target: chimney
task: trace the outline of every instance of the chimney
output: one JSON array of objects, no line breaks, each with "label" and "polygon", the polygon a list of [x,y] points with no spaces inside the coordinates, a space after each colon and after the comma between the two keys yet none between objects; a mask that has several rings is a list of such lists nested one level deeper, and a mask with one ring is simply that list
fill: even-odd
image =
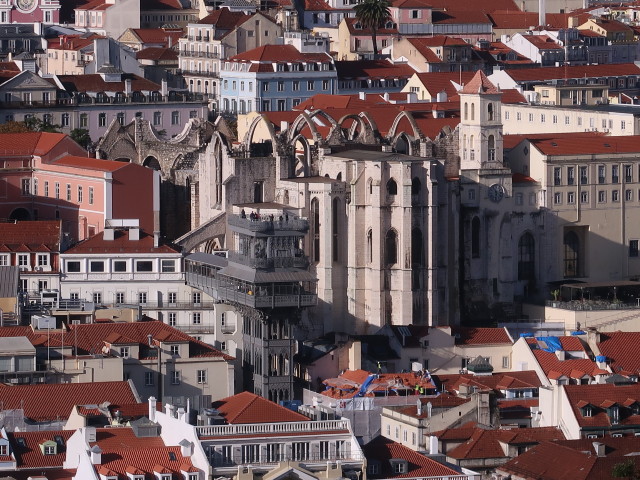
[{"label": "chimney", "polygon": [[140,239],[140,229],[138,228],[130,228],[128,232],[129,234],[129,240],[132,241],[139,241]]},{"label": "chimney", "polygon": [[125,95],[130,96],[132,93],[132,83],[131,79],[125,79],[124,83],[125,85],[125,92],[124,90]]},{"label": "chimney", "polygon": [[546,0],[539,0],[539,26],[543,26],[546,25],[546,11],[545,13],[546,7]]},{"label": "chimney", "polygon": [[105,228],[103,232],[103,239],[106,241],[113,241],[114,239],[115,230],[111,228]]},{"label": "chimney", "polygon": [[388,102],[390,97],[388,92],[385,92],[383,96],[384,100]]},{"label": "chimney", "polygon": [[432,436],[429,436],[429,451],[430,455],[437,455],[439,452],[438,442],[438,438],[434,435],[430,435]]},{"label": "chimney", "polygon": [[168,97],[168,84],[166,79],[162,79],[161,82],[161,94],[163,98]]},{"label": "chimney", "polygon": [[417,415],[419,416],[422,415],[422,403],[420,399],[418,398],[416,402],[417,411]]},{"label": "chimney", "polygon": [[85,427],[84,430],[84,436],[85,440],[87,443],[91,443],[96,441],[96,428],[94,427]]},{"label": "chimney", "polygon": [[177,411],[177,416],[179,420],[186,423],[186,413],[184,408],[183,407],[179,407]]},{"label": "chimney", "polygon": [[595,453],[598,457],[604,457],[605,455],[605,448],[606,448],[605,444],[598,442],[592,442],[593,445]]},{"label": "chimney", "polygon": [[280,124],[280,130],[282,132],[280,133],[285,132],[289,129],[289,122],[285,121],[281,121]]},{"label": "chimney", "polygon": [[179,444],[181,448],[181,455],[184,457],[189,457],[192,455],[193,451],[193,443],[185,439],[184,439],[179,442]]},{"label": "chimney", "polygon": [[154,246],[155,248],[159,247],[159,244],[160,232],[156,231],[154,233]]},{"label": "chimney", "polygon": [[98,445],[94,445],[90,450],[91,463],[94,465],[99,465],[102,463],[101,460],[101,455],[102,451]]},{"label": "chimney", "polygon": [[365,99],[366,101],[366,92],[359,92],[359,99],[364,101]]},{"label": "chimney", "polygon": [[174,416],[174,406],[168,403],[165,406],[165,412],[167,416],[172,417]]},{"label": "chimney", "polygon": [[155,422],[156,402],[157,401],[155,397],[151,396],[148,400],[148,417],[151,422]]}]

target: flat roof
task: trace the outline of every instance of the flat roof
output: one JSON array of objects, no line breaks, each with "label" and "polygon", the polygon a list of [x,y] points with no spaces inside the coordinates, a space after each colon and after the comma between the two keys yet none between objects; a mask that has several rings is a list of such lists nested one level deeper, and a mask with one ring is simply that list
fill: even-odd
[{"label": "flat roof", "polygon": [[32,343],[24,336],[19,336],[17,337],[0,337],[0,355],[7,354],[14,354],[18,352],[23,353],[27,352],[31,354],[35,354],[36,350]]}]

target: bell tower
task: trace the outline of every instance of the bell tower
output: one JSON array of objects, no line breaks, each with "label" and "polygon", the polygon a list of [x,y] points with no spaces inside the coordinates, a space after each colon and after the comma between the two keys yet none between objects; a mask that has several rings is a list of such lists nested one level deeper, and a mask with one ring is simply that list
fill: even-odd
[{"label": "bell tower", "polygon": [[502,94],[499,88],[493,85],[482,71],[478,71],[468,84],[463,87],[459,92],[461,107],[461,121],[459,125],[459,153],[461,161],[461,170],[473,170],[503,167],[503,147],[501,113],[501,98]]}]

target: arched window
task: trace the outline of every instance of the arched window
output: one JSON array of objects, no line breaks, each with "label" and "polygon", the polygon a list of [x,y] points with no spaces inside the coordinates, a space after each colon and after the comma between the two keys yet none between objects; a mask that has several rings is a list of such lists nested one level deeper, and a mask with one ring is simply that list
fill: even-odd
[{"label": "arched window", "polygon": [[495,161],[496,159],[495,142],[495,138],[493,135],[489,135],[487,145],[488,143],[488,160],[491,161]]},{"label": "arched window", "polygon": [[373,246],[372,233],[372,229],[367,230],[367,263],[371,263],[373,259]]},{"label": "arched window", "polygon": [[415,176],[412,180],[411,191],[412,195],[419,195],[421,192],[421,182],[419,178]]},{"label": "arched window", "polygon": [[468,104],[466,101],[464,104],[464,120],[468,120]]},{"label": "arched window", "polygon": [[467,142],[467,134],[463,135],[463,144],[462,142],[463,148],[463,152],[462,156],[463,160],[466,160],[467,158],[467,151],[468,147]]},{"label": "arched window", "polygon": [[535,278],[535,241],[533,237],[530,233],[524,233],[520,238],[518,244],[518,280],[531,280]]},{"label": "arched window", "polygon": [[396,181],[392,178],[387,182],[386,186],[388,195],[397,195],[397,185]]},{"label": "arched window", "polygon": [[475,118],[475,104],[473,103],[471,103],[471,120],[473,121]]},{"label": "arched window", "polygon": [[470,156],[470,160],[475,160],[474,140],[474,136],[472,135],[471,134],[469,144]]},{"label": "arched window", "polygon": [[478,217],[474,217],[471,224],[471,242],[472,258],[480,258],[480,220]]},{"label": "arched window", "polygon": [[311,256],[311,260],[316,263],[320,260],[320,217],[319,200],[315,197],[311,202],[311,208],[312,228],[311,235],[312,241]]},{"label": "arched window", "polygon": [[337,197],[332,200],[332,253],[332,259],[335,263],[339,261],[339,217],[340,201]]},{"label": "arched window", "polygon": [[411,256],[412,278],[412,289],[417,290],[421,288],[420,282],[421,274],[421,268],[424,264],[424,249],[423,236],[421,230],[418,228],[413,228],[411,232]]},{"label": "arched window", "polygon": [[489,103],[487,109],[488,122],[489,121],[493,121],[494,119],[494,108],[492,103]]},{"label": "arched window", "polygon": [[367,181],[367,193],[370,197],[372,195],[373,191],[373,182],[371,178],[370,177]]},{"label": "arched window", "polygon": [[389,230],[386,235],[385,240],[385,265],[391,265],[396,264],[398,256],[397,253],[397,233],[393,230]]},{"label": "arched window", "polygon": [[569,277],[580,276],[580,241],[577,234],[572,231],[570,231],[564,235],[564,276]]}]

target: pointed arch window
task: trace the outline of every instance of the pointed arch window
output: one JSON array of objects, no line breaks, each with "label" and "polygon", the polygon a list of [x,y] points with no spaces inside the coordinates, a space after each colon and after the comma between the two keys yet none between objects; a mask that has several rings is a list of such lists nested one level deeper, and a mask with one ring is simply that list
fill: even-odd
[{"label": "pointed arch window", "polygon": [[466,101],[464,104],[464,120],[468,120],[468,104]]},{"label": "pointed arch window", "polygon": [[471,248],[472,258],[480,258],[480,219],[477,217],[473,217],[471,225]]},{"label": "pointed arch window", "polygon": [[471,103],[471,119],[472,121],[475,120],[475,104],[473,103]]},{"label": "pointed arch window", "polygon": [[312,262],[316,263],[319,262],[320,256],[320,217],[319,200],[315,197],[311,202],[311,209],[312,227],[311,236],[312,240],[311,257]]},{"label": "pointed arch window", "polygon": [[397,233],[392,229],[387,232],[385,239],[385,265],[393,265],[397,263],[397,257],[398,259],[397,250]]},{"label": "pointed arch window", "polygon": [[397,195],[397,185],[396,181],[392,178],[387,182],[386,186],[388,195]]},{"label": "pointed arch window", "polygon": [[332,200],[332,259],[335,263],[339,261],[339,217],[340,201],[337,197]]},{"label": "pointed arch window", "polygon": [[495,137],[493,135],[489,135],[487,145],[488,143],[488,160],[492,162],[496,160]]},{"label": "pointed arch window", "polygon": [[367,263],[371,263],[373,260],[373,244],[372,233],[372,229],[368,229],[366,238],[367,244]]},{"label": "pointed arch window", "polygon": [[520,237],[518,244],[518,280],[531,280],[535,278],[535,241],[533,235],[527,232]]},{"label": "pointed arch window", "polygon": [[494,119],[494,108],[493,103],[489,103],[487,107],[487,113],[488,121],[493,121]]}]

